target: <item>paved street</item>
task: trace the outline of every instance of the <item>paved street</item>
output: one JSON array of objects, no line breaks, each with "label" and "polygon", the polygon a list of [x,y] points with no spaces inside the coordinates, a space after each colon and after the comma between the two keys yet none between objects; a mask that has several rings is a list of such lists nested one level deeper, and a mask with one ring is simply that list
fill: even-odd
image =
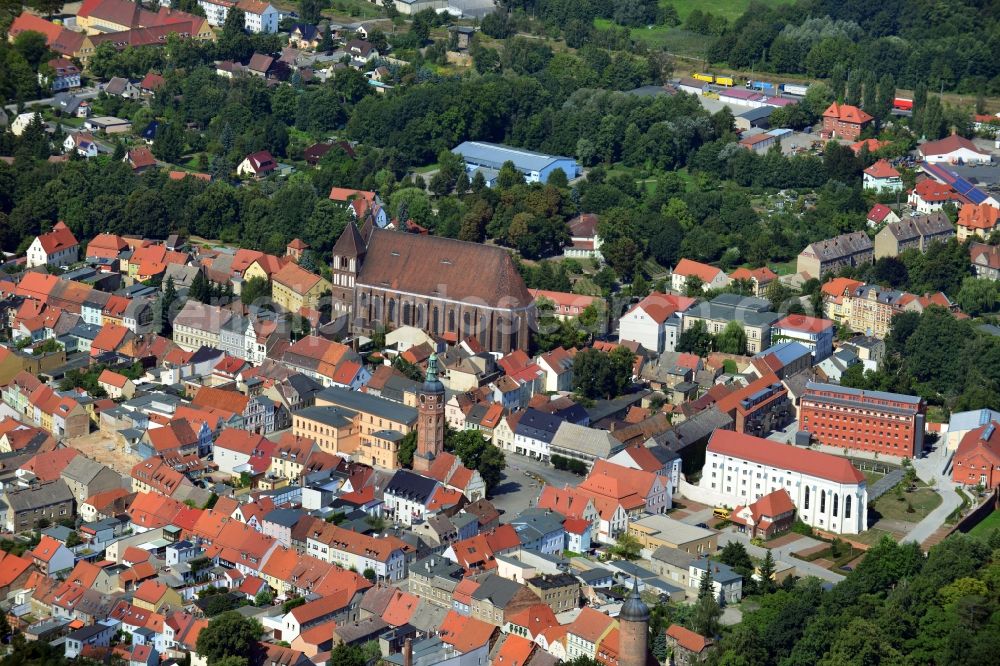
[{"label": "paved street", "polygon": [[[804,536],[797,540],[777,548],[772,549],[772,557],[777,561],[781,561],[793,564],[796,568],[797,573],[800,577],[813,576],[825,581],[836,583],[844,579],[844,576],[828,570],[818,565],[792,557],[790,554],[819,544],[819,541]],[[734,530],[723,531],[719,536],[719,545],[721,549],[725,544],[735,541],[743,544],[751,556],[763,558],[766,554],[765,548],[750,544],[750,541],[746,534],[742,534]]]},{"label": "paved street", "polygon": [[[79,89],[75,91],[71,91],[74,95],[83,99],[91,99],[96,97],[100,92],[99,88],[93,87]],[[49,97],[41,99],[29,101],[25,102],[25,107],[28,108],[35,106],[51,105],[54,99],[53,97]],[[5,107],[6,111],[13,114],[17,113],[17,104],[10,104]]]},{"label": "paved street", "polygon": [[492,501],[497,508],[512,516],[535,504],[542,487],[541,483],[525,474],[529,472],[542,477],[546,483],[560,488],[566,485],[577,486],[584,478],[565,471],[556,470],[548,464],[509,452],[505,452],[507,464],[505,471],[505,478],[498,487]]},{"label": "paved street", "polygon": [[921,544],[943,526],[948,516],[962,504],[961,499],[955,491],[956,485],[951,480],[949,473],[952,455],[946,448],[943,442],[939,441],[935,448],[913,461],[914,468],[919,478],[933,487],[942,498],[942,503],[914,527],[901,541],[914,541]]}]

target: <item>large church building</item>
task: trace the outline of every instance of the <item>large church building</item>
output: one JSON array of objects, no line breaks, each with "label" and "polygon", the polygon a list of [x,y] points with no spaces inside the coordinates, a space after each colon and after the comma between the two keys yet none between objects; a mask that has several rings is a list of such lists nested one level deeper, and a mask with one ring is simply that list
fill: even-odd
[{"label": "large church building", "polygon": [[415,326],[452,344],[474,336],[486,350],[504,353],[528,348],[530,327],[534,314],[533,300],[509,253],[502,248],[434,236],[379,229],[367,221],[360,231],[353,222],[349,223],[333,249],[332,292],[334,312],[348,315],[352,333],[370,335],[380,326],[388,330],[404,326]]}]

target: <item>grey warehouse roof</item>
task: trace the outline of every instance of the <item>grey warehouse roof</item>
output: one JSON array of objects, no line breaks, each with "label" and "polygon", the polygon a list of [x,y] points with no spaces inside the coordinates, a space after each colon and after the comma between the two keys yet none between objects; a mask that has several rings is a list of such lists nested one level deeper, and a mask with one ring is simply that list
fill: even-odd
[{"label": "grey warehouse roof", "polygon": [[520,170],[524,171],[539,172],[554,162],[563,160],[574,161],[571,157],[548,155],[502,145],[483,142],[465,141],[451,151],[462,156],[469,165],[489,167],[495,169],[500,169],[505,162],[510,161]]}]

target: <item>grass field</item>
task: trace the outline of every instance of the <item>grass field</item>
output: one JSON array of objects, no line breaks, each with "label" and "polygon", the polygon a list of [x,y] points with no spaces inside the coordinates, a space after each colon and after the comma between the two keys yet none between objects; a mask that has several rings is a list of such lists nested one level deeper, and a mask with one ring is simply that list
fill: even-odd
[{"label": "grass field", "polygon": [[[660,0],[660,6],[673,5],[682,21],[695,9],[721,16],[733,21],[743,14],[750,5],[750,0],[713,0],[709,2],[702,0]],[[757,0],[760,4],[771,6],[790,4],[795,0]]]},{"label": "grass field", "polygon": [[864,470],[863,473],[865,477],[867,485],[869,488],[875,483],[884,477],[882,473],[869,470]]},{"label": "grass field", "polygon": [[[894,490],[883,495],[874,502],[874,511],[883,519],[897,520],[906,522],[917,523],[925,517],[942,502],[942,498],[930,488],[920,484],[914,492],[903,492],[903,501],[899,501]],[[915,510],[911,513],[907,511],[908,502]]]},{"label": "grass field", "polygon": [[976,536],[987,537],[995,529],[1000,529],[1000,511],[994,511],[970,531],[971,535]]}]

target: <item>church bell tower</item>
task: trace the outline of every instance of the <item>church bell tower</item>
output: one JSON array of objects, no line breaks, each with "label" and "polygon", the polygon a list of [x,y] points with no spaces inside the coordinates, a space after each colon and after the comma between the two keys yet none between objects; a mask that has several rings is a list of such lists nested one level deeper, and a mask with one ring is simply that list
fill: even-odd
[{"label": "church bell tower", "polygon": [[433,352],[428,360],[426,378],[418,393],[418,420],[417,443],[413,461],[413,470],[419,473],[428,471],[436,458],[444,449],[445,425],[445,394],[444,387],[437,376],[437,356]]}]

